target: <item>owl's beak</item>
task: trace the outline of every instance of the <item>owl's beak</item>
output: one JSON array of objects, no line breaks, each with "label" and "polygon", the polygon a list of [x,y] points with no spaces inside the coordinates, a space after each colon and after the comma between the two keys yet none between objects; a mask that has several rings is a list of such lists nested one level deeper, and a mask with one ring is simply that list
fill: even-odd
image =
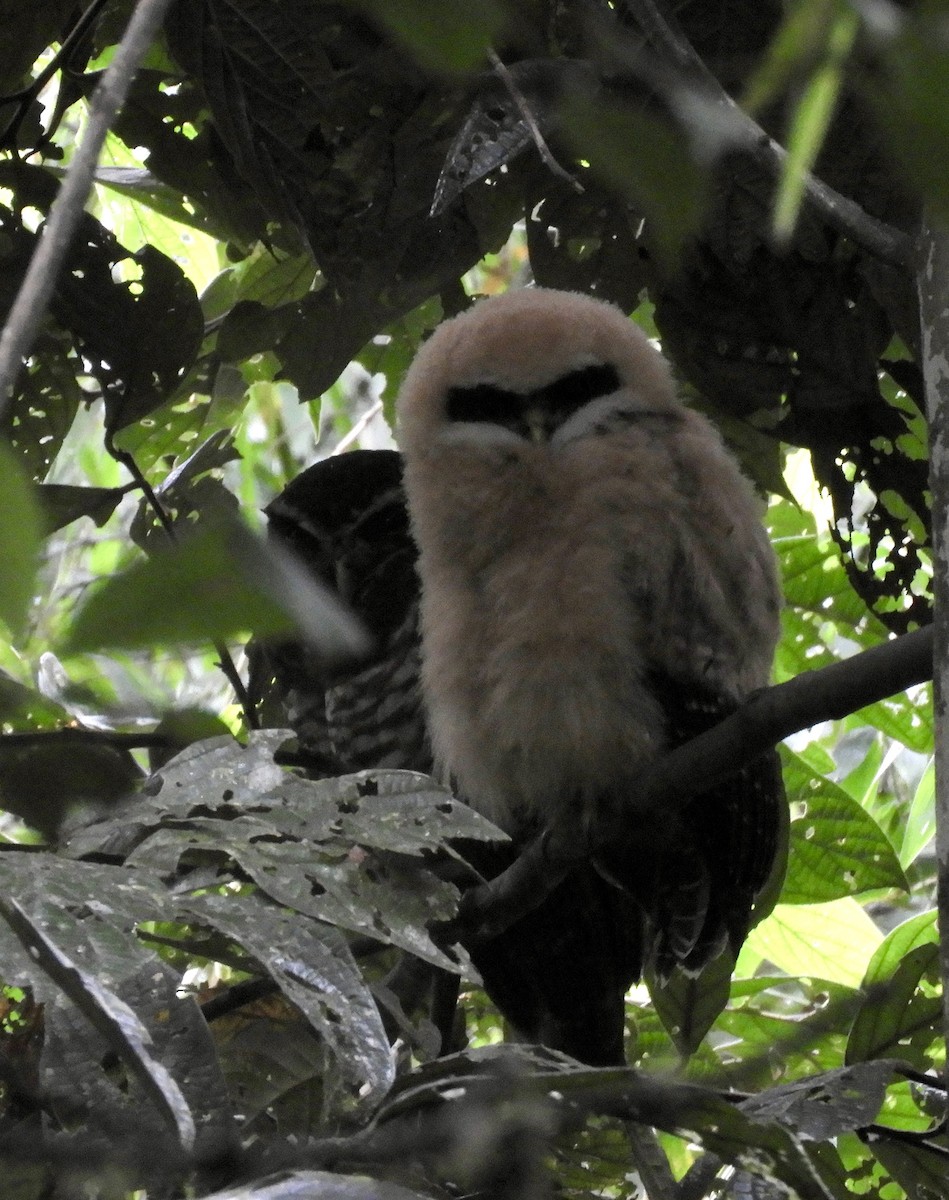
[{"label": "owl's beak", "polygon": [[528,407],[524,413],[524,420],[529,440],[533,443],[538,444],[546,442],[549,436],[548,425],[548,417],[540,407]]}]

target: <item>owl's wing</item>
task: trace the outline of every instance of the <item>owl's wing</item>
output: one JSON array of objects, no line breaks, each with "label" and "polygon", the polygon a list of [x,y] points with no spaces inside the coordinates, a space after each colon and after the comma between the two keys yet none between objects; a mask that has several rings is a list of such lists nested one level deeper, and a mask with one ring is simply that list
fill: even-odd
[{"label": "owl's wing", "polygon": [[[677,965],[694,974],[723,952],[736,956],[751,926],[767,915],[758,904],[776,873],[783,874],[788,812],[777,753],[770,750],[685,804],[675,814],[659,814],[662,832],[649,823],[651,853],[643,853],[636,862],[608,864],[608,874],[622,883],[637,900],[646,918],[645,959],[660,980],[668,977]],[[669,751],[707,731],[734,711],[737,702],[694,679],[688,682],[652,671],[648,681],[665,717]]]}]

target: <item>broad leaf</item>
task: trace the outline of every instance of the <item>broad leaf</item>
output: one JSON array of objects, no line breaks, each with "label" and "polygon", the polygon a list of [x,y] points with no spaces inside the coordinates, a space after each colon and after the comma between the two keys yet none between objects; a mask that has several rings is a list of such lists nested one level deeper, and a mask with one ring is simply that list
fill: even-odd
[{"label": "broad leaf", "polygon": [[223,640],[252,632],[264,636],[297,632],[328,660],[361,655],[368,647],[366,636],[334,595],[311,579],[290,556],[254,535],[242,524],[221,522],[107,581],[86,603],[75,620],[64,652],[74,653],[112,647],[132,648]]},{"label": "broad leaf", "polygon": [[805,810],[791,822],[791,848],[788,873],[781,899],[784,904],[813,904],[880,888],[896,888],[909,892],[909,885],[892,845],[872,817],[840,787],[816,774],[802,760],[785,749],[782,753],[783,774],[792,811]]}]

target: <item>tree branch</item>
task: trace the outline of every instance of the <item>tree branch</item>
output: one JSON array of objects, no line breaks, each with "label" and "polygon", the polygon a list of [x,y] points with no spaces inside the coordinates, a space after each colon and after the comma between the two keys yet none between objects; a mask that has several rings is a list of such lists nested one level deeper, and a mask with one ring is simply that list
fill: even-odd
[{"label": "tree branch", "polygon": [[[794,679],[756,693],[718,725],[660,759],[643,778],[637,808],[642,814],[660,808],[666,813],[680,809],[751,762],[790,735],[827,720],[837,719],[933,678],[933,630],[929,627],[891,640],[826,667],[801,674]],[[493,938],[538,907],[580,861],[589,861],[594,850],[574,828],[546,831],[528,844],[515,863],[495,879],[466,892],[454,923],[440,931],[469,945]],[[610,829],[606,839],[614,846],[623,830]]]},{"label": "tree branch", "polygon": [[932,514],[935,653],[934,678],[935,710],[936,841],[938,869],[937,900],[941,932],[940,957],[943,992],[944,1033],[949,1044],[949,860],[949,730],[946,723],[946,706],[949,699],[949,314],[946,307],[946,290],[949,285],[949,235],[936,220],[926,219],[920,237],[917,285],[920,307],[921,341],[920,364],[924,378],[929,431]]},{"label": "tree branch", "polygon": [[[755,160],[776,175],[783,170],[788,157],[787,151],[747,114],[725,90],[684,36],[667,17],[659,12],[654,0],[624,0],[625,7],[636,22],[648,43],[666,56],[671,65],[694,80],[708,99],[726,111],[738,140],[749,143]],[[905,268],[913,261],[913,239],[904,232],[871,216],[859,204],[838,192],[809,172],[804,178],[804,193],[809,201],[830,226],[851,239],[880,261]],[[675,105],[674,95],[669,101]]]},{"label": "tree branch", "polygon": [[103,745],[121,749],[167,748],[176,745],[175,741],[167,735],[155,732],[123,732],[85,728],[77,726],[67,726],[61,728],[0,734],[0,750],[18,746],[61,745]]},{"label": "tree branch", "polygon": [[728,718],[662,759],[650,773],[644,784],[644,802],[648,808],[678,806],[705,792],[789,736],[824,721],[837,719],[933,678],[933,630],[928,627],[891,640],[827,667],[804,673],[787,682],[755,693]]},{"label": "tree branch", "polygon": [[493,68],[507,90],[530,134],[542,160],[552,174],[568,183],[577,193],[584,193],[584,188],[577,178],[560,165],[550,150],[532,110],[525,96],[515,82],[510,71],[493,49],[489,47],[488,56]]}]

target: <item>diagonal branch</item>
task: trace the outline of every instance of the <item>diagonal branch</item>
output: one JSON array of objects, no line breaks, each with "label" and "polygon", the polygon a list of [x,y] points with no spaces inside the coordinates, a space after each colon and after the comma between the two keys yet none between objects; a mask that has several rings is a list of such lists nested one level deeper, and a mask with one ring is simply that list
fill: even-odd
[{"label": "diagonal branch", "polygon": [[883,643],[840,662],[800,675],[785,683],[755,693],[725,720],[662,759],[644,782],[646,806],[679,806],[708,790],[792,734],[822,722],[837,719],[933,678],[933,643],[932,626]]},{"label": "diagonal branch", "polygon": [[[643,779],[641,809],[678,810],[751,762],[790,735],[827,720],[837,719],[933,678],[933,631],[928,627],[891,640],[841,661],[754,694],[724,721],[661,759]],[[545,831],[526,847],[515,863],[492,881],[466,891],[458,916],[447,932],[469,944],[492,939],[540,905],[580,861],[588,861],[592,850],[574,830]],[[607,836],[613,846],[624,837],[622,829],[610,829]]]},{"label": "diagonal branch", "polygon": [[[674,68],[695,80],[709,99],[725,110],[739,140],[749,143],[756,161],[777,175],[783,169],[788,157],[787,151],[747,114],[722,86],[684,36],[665,15],[659,12],[654,0],[624,0],[624,5],[651,46],[665,55]],[[808,200],[830,226],[853,241],[882,262],[905,268],[913,261],[913,240],[904,232],[870,215],[856,202],[840,193],[809,172],[804,179],[804,191]]]}]

